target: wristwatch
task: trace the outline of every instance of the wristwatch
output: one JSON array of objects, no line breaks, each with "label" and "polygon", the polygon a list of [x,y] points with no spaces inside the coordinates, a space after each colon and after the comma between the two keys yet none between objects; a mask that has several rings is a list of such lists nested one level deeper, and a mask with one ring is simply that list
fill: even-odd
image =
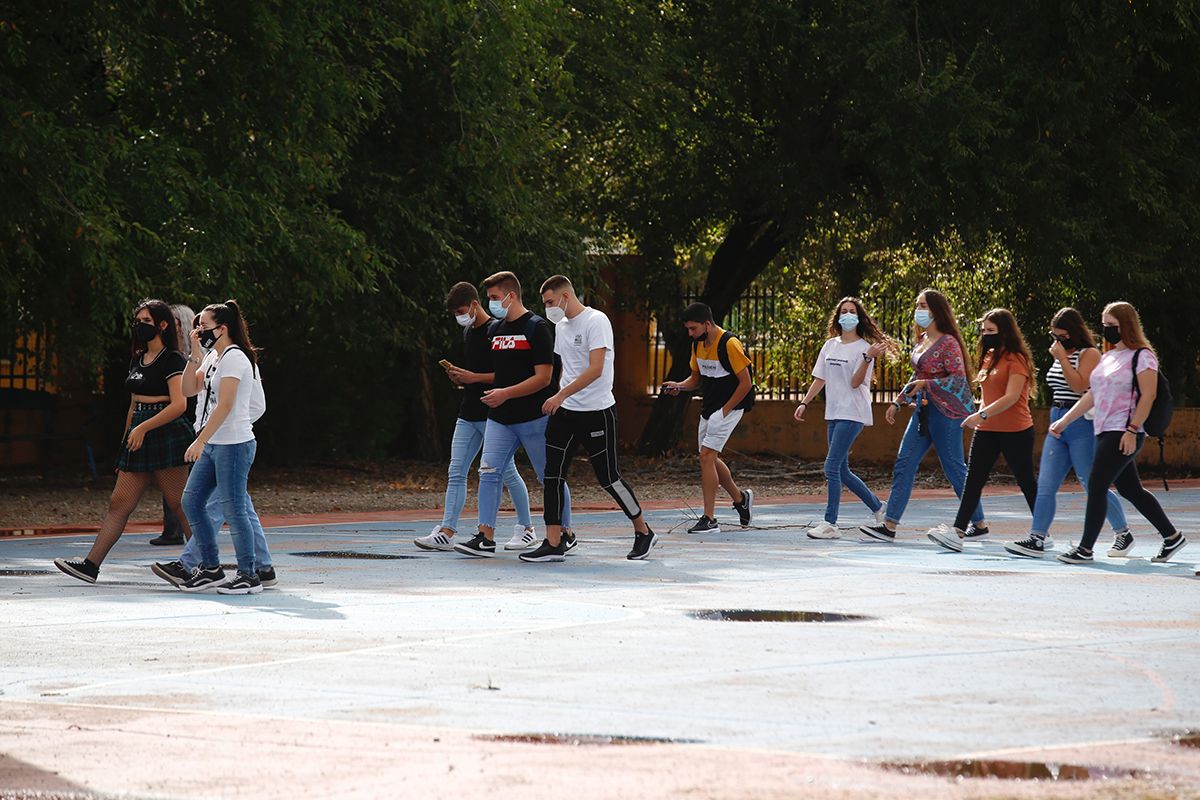
[{"label": "wristwatch", "polygon": [[981,419],[986,420],[988,419],[988,415],[986,411],[982,409],[978,412]]},{"label": "wristwatch", "polygon": [[862,353],[863,360],[868,363],[872,362],[874,359],[864,352],[865,353]]}]

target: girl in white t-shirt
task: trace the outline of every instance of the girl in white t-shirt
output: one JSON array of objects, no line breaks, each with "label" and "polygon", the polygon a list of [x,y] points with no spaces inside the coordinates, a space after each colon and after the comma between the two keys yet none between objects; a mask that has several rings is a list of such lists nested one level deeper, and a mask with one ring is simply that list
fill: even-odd
[{"label": "girl in white t-shirt", "polygon": [[[196,592],[215,589],[221,594],[248,594],[262,592],[262,585],[257,573],[252,527],[246,502],[248,474],[256,453],[251,404],[257,368],[257,356],[237,303],[231,299],[225,303],[209,305],[201,313],[198,335],[201,346],[213,349],[217,358],[217,369],[206,380],[206,392],[217,401],[206,412],[196,440],[186,453],[186,460],[194,463],[183,497],[183,507],[198,541],[201,563],[190,579],[179,585],[183,591]],[[231,532],[238,563],[237,573],[231,581],[221,568],[215,529],[205,507],[215,492]]]},{"label": "girl in white t-shirt", "polygon": [[873,424],[870,389],[875,359],[887,353],[899,354],[899,345],[880,330],[857,298],[845,297],[835,307],[829,321],[829,338],[822,347],[812,370],[814,380],[793,415],[797,422],[804,422],[804,415],[811,401],[824,389],[828,447],[824,468],[827,485],[827,504],[823,521],[808,532],[809,538],[832,539],[841,537],[837,525],[841,494],[844,485],[860,498],[876,518],[877,524],[882,524],[883,504],[862,480],[851,471],[848,461],[849,449],[864,427]]}]

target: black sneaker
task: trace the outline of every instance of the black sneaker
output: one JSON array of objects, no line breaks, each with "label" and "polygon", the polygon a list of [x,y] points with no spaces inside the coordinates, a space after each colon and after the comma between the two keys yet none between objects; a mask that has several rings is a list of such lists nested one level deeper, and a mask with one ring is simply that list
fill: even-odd
[{"label": "black sneaker", "polygon": [[233,580],[217,587],[217,593],[227,595],[241,595],[261,593],[263,589],[261,582],[256,574],[250,575],[239,570]]},{"label": "black sneaker", "polygon": [[1059,554],[1056,558],[1062,562],[1072,564],[1084,564],[1093,562],[1093,551],[1077,546],[1068,552]]},{"label": "black sneaker", "polygon": [[155,546],[179,546],[184,544],[184,539],[181,533],[175,534],[171,534],[164,532],[158,536],[149,540],[149,544]]},{"label": "black sneaker", "polygon": [[564,547],[564,553],[568,553],[574,549],[578,544],[577,536],[572,532],[564,529],[561,533],[561,541]]},{"label": "black sneaker", "polygon": [[710,533],[720,533],[720,527],[717,521],[703,514],[698,521],[686,531],[691,534]]},{"label": "black sneaker", "polygon": [[1029,536],[1028,538],[1011,543],[1005,545],[1005,550],[1010,553],[1015,555],[1036,558],[1044,557],[1045,553],[1044,539],[1034,536]]},{"label": "black sneaker", "polygon": [[230,580],[219,565],[211,568],[202,566],[194,570],[188,580],[178,586],[183,592],[200,592],[214,590]]},{"label": "black sneaker", "polygon": [[1180,532],[1177,531],[1174,536],[1164,539],[1160,550],[1158,554],[1152,557],[1151,561],[1160,563],[1169,561],[1173,556],[1187,544],[1187,541]]},{"label": "black sneaker", "polygon": [[743,527],[749,526],[751,522],[753,499],[753,490],[746,489],[741,491],[741,502],[732,504],[732,507],[738,512],[740,525]]},{"label": "black sneaker", "polygon": [[483,533],[477,533],[472,539],[465,543],[459,542],[454,545],[454,551],[470,556],[477,557],[490,558],[495,557],[496,551],[496,547],[495,542],[486,538]]},{"label": "black sneaker", "polygon": [[863,525],[857,529],[865,536],[872,539],[885,542],[895,542],[895,532],[883,525]]},{"label": "black sneaker", "polygon": [[64,573],[85,582],[95,584],[98,575],[99,567],[85,558],[68,560],[59,558],[54,560],[55,566]]},{"label": "black sneaker", "polygon": [[1115,534],[1114,541],[1108,552],[1108,557],[1129,557],[1134,543],[1134,538],[1129,531],[1124,531]]},{"label": "black sneaker", "polygon": [[643,560],[647,558],[651,550],[657,541],[657,536],[647,525],[647,532],[643,534],[635,532],[635,537],[633,546],[627,557],[628,560]]},{"label": "black sneaker", "polygon": [[532,551],[522,553],[518,556],[520,560],[528,562],[561,562],[565,560],[566,547],[564,542],[560,540],[560,544],[556,546],[552,545],[544,538],[539,546]]},{"label": "black sneaker", "polygon": [[277,585],[277,579],[275,571],[272,566],[267,568],[257,570],[257,576],[262,586],[265,588],[273,587]]},{"label": "black sneaker", "polygon": [[151,568],[154,574],[177,587],[192,577],[192,571],[186,568],[181,561],[176,560],[169,562],[155,562]]},{"label": "black sneaker", "polygon": [[962,538],[965,541],[979,540],[989,535],[990,531],[989,527],[977,527],[974,523],[970,523],[967,528]]}]

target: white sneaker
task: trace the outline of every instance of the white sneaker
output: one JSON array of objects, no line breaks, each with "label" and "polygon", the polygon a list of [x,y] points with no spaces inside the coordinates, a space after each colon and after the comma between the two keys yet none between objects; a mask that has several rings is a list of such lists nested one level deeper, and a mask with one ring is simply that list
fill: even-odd
[{"label": "white sneaker", "polygon": [[452,551],[454,547],[453,538],[442,531],[441,525],[434,527],[432,531],[429,535],[412,540],[418,548],[425,550],[444,551]]},{"label": "white sneaker", "polygon": [[518,523],[514,527],[514,532],[513,536],[504,546],[504,550],[526,550],[532,548],[538,544],[538,540],[534,528],[526,529]]},{"label": "white sneaker", "polygon": [[1054,545],[1054,541],[1051,536],[1048,535],[1043,538],[1043,544],[1044,550],[1048,551],[1052,550]]},{"label": "white sneaker", "polygon": [[822,520],[819,524],[810,529],[807,533],[808,538],[817,539],[837,539],[841,537],[840,532],[836,526],[826,521]]},{"label": "white sneaker", "polygon": [[886,504],[881,506],[879,510],[873,514],[873,518],[876,524],[880,526],[884,525],[886,520]]},{"label": "white sneaker", "polygon": [[944,524],[940,524],[927,532],[927,538],[939,545],[954,552],[963,552],[962,540],[958,532],[951,526]]}]

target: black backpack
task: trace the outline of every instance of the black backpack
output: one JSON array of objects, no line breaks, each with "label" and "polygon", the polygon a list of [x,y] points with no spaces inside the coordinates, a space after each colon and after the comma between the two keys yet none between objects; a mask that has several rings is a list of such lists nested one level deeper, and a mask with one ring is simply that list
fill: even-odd
[{"label": "black backpack", "polygon": [[[1163,471],[1164,490],[1170,491],[1165,476],[1165,436],[1173,416],[1173,399],[1168,382],[1160,368],[1157,372],[1157,392],[1152,406],[1143,426],[1148,435],[1157,439],[1160,447],[1160,467]],[[1135,406],[1141,400],[1142,394],[1137,378],[1137,367],[1139,356],[1146,348],[1140,348],[1135,351],[1132,361],[1133,389],[1136,396]],[[1127,426],[1133,417],[1131,411]]]},{"label": "black backpack", "polygon": [[[728,354],[728,342],[734,335],[726,330],[719,339],[717,345],[717,353],[718,359],[722,366],[730,375],[734,374]],[[751,384],[746,395],[736,408],[748,412],[754,407],[756,400],[756,386],[754,382],[754,369],[753,364],[749,362],[748,367]],[[697,353],[699,342],[693,341],[692,345],[693,353]]]}]

